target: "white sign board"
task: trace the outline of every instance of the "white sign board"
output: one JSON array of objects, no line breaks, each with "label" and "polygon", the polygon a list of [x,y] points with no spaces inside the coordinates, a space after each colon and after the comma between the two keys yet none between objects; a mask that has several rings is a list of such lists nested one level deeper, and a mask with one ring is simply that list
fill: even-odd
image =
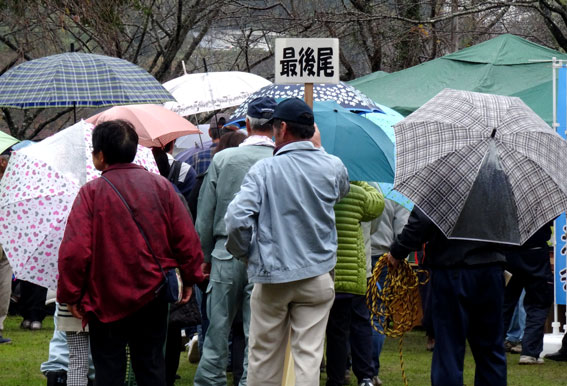
[{"label": "white sign board", "polygon": [[293,38],[278,38],[275,43],[275,83],[280,84],[303,83],[330,83],[335,84],[339,82],[339,40],[335,38],[315,38],[311,39]]}]

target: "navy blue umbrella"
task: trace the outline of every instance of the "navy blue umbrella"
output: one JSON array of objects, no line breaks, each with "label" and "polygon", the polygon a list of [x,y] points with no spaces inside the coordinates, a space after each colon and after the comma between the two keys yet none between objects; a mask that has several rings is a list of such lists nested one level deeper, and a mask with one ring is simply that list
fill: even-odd
[{"label": "navy blue umbrella", "polygon": [[[313,97],[314,101],[334,101],[342,107],[351,111],[364,112],[384,112],[372,100],[353,87],[343,82],[336,84],[314,84],[313,91]],[[304,84],[274,84],[264,87],[250,95],[235,111],[229,119],[229,123],[239,123],[242,127],[245,120],[249,102],[258,97],[265,96],[270,96],[278,100],[293,97],[304,99]]]}]

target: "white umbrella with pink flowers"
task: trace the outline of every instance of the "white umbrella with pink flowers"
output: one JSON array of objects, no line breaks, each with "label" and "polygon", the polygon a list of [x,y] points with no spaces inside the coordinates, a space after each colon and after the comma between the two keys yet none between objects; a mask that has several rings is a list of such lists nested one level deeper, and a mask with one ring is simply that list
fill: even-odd
[{"label": "white umbrella with pink flowers", "polygon": [[[57,262],[58,252],[71,206],[81,186],[101,175],[92,164],[92,124],[82,121],[40,142],[17,151],[13,152],[4,176],[0,183],[0,241],[17,278],[24,280],[52,289],[56,288],[58,275]],[[139,146],[134,163],[140,164],[152,172],[159,173],[150,149]]]}]

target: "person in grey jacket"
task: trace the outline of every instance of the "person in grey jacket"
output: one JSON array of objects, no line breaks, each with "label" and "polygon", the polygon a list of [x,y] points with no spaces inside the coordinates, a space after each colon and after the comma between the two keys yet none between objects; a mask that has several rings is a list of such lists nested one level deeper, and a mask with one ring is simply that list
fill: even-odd
[{"label": "person in grey jacket", "polygon": [[[244,336],[247,342],[250,316],[250,297],[253,286],[248,280],[244,263],[232,257],[225,247],[226,237],[226,229],[224,218],[227,206],[239,190],[243,179],[250,167],[260,160],[272,156],[275,145],[271,139],[273,134],[272,125],[268,123],[277,104],[272,97],[259,97],[249,103],[246,122],[249,136],[239,147],[229,148],[215,154],[207,172],[200,190],[196,223],[195,225],[200,238],[205,260],[204,271],[211,273],[207,290],[208,302],[207,315],[210,322],[204,342],[203,353],[194,380],[194,386],[226,385],[226,370],[228,358],[228,340],[233,322],[238,311],[242,312]],[[247,349],[245,348],[242,376],[239,381],[240,386],[245,386],[247,381]]]},{"label": "person in grey jacket", "polygon": [[290,98],[279,103],[273,114],[276,145],[275,156],[258,161],[245,176],[240,191],[228,207],[225,219],[228,235],[226,248],[234,256],[248,262],[248,278],[255,284],[250,301],[251,313],[249,341],[248,385],[281,385],[286,344],[289,336],[295,367],[296,385],[313,385],[319,383],[320,364],[322,359],[325,328],[334,297],[334,284],[330,273],[336,264],[337,237],[333,206],[350,191],[347,170],[339,159],[315,147],[309,139],[315,135],[313,110],[300,99]]}]

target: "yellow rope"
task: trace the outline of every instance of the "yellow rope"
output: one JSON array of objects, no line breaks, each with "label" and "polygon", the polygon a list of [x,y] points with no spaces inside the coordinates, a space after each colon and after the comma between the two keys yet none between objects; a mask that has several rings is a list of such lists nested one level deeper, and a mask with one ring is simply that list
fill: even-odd
[{"label": "yellow rope", "polygon": [[[425,274],[425,278],[422,282],[406,260],[402,260],[396,269],[388,268],[387,254],[383,254],[376,264],[368,284],[366,295],[366,302],[371,314],[371,322],[374,329],[380,333],[390,337],[400,337],[399,348],[400,363],[404,384],[408,386],[408,381],[406,376],[403,357],[403,337],[405,333],[411,330],[418,317],[419,309],[419,297],[416,292],[419,284],[425,284],[429,279],[428,272],[424,270],[416,270]],[[382,285],[379,284],[381,276],[384,280]],[[376,317],[378,326],[374,323]]]}]

